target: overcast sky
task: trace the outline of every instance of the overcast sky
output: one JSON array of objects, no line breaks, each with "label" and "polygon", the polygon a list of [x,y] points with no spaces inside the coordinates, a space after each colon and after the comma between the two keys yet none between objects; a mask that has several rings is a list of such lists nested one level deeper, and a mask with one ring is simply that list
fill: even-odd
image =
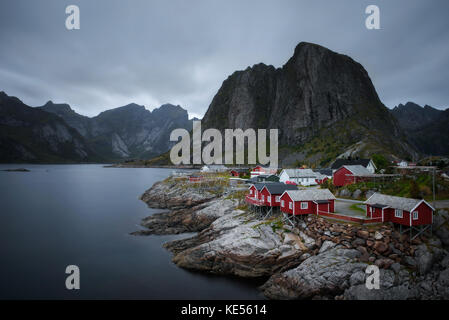
[{"label": "overcast sky", "polygon": [[[389,107],[409,101],[441,108],[449,108],[449,0],[407,0],[368,1],[358,0],[323,1],[277,0],[270,1],[252,0],[146,0],[112,1],[42,0],[36,1],[14,0],[0,0],[0,90],[18,97],[27,104],[34,106],[43,105],[48,99],[58,103],[67,102],[80,114],[93,116],[104,110],[124,105],[133,102],[144,105],[150,110],[164,103],[179,104],[188,110],[190,115],[202,117],[223,81],[236,70],[240,70],[260,62],[280,67],[286,62],[299,42],[304,41],[316,43],[352,57],[366,68],[383,102]],[[65,28],[65,7],[74,3],[80,7],[81,29],[69,31]],[[365,26],[365,9],[371,3],[380,7],[381,30],[367,30]]]}]

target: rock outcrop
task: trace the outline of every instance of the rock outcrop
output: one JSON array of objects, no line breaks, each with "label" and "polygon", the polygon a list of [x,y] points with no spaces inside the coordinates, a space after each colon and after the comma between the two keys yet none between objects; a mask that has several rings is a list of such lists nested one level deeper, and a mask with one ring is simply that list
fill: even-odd
[{"label": "rock outcrop", "polygon": [[209,228],[205,229],[196,236],[190,239],[184,239],[168,243],[164,246],[174,253],[173,261],[180,267],[218,274],[234,275],[244,277],[255,277],[268,276],[278,271],[298,264],[300,256],[308,250],[300,236],[284,230],[283,225],[279,218],[266,221],[254,220],[242,211],[237,210],[214,221]]},{"label": "rock outcrop", "polygon": [[263,292],[268,298],[275,299],[306,299],[315,297],[332,296],[343,293],[344,290],[349,287],[349,279],[355,273],[366,269],[367,264],[359,262],[357,258],[362,254],[358,251],[353,249],[345,249],[340,246],[336,247],[309,258],[295,268],[279,274],[272,276],[261,288]]}]

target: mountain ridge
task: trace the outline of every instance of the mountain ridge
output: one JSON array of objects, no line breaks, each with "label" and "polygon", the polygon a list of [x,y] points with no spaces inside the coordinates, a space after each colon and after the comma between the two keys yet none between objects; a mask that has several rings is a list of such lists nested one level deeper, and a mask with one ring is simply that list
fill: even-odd
[{"label": "mountain ridge", "polygon": [[56,115],[25,105],[21,100],[16,97],[10,97],[4,92],[0,92],[0,162],[57,162],[61,163],[76,162],[100,162],[104,160],[102,157],[95,153],[85,139],[81,136],[77,130],[71,127],[62,119]]},{"label": "mountain ridge", "polygon": [[166,103],[151,111],[146,109],[145,106],[134,103],[130,103],[124,106],[106,110],[93,117],[88,117],[78,114],[66,104],[54,104],[50,102],[38,108],[56,114],[62,118],[71,126],[81,133],[99,154],[108,159],[115,161],[132,158],[144,158],[155,156],[168,150],[172,144],[169,140],[169,133],[176,128],[191,128],[191,122],[188,118],[188,112],[181,107]]},{"label": "mountain ridge", "polygon": [[404,105],[400,104],[390,111],[399,122],[405,131],[407,135],[408,140],[421,152],[426,155],[443,156],[449,156],[449,108],[445,110],[437,109],[427,105],[423,107],[413,102],[408,102]]}]

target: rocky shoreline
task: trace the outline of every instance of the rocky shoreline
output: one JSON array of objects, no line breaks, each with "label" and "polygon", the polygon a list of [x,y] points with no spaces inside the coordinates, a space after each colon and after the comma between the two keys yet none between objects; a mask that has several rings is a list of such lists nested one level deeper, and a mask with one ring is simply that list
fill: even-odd
[{"label": "rocky shoreline", "polygon": [[[446,210],[441,210],[435,215],[433,237],[421,236],[411,242],[407,234],[402,234],[390,224],[365,227],[335,222],[311,215],[299,219],[294,227],[285,223],[280,215],[274,215],[264,221],[245,209],[241,189],[226,187],[216,188],[212,186],[201,188],[182,179],[172,177],[155,184],[140,197],[151,208],[160,208],[167,211],[155,214],[142,220],[144,230],[136,231],[133,235],[172,234],[188,232],[198,232],[194,237],[164,243],[164,247],[173,253],[173,261],[178,267],[216,274],[250,278],[269,277],[260,289],[268,299],[449,299],[449,254],[447,250],[449,243],[449,216]],[[380,267],[380,290],[368,290],[365,285],[365,270],[370,263]]]}]

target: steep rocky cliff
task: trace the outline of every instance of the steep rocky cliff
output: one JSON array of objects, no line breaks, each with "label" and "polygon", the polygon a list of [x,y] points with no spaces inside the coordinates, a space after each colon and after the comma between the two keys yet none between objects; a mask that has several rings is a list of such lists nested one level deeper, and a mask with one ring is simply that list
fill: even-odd
[{"label": "steep rocky cliff", "polygon": [[279,128],[279,136],[281,165],[288,165],[300,161],[318,165],[325,165],[341,154],[367,156],[373,153],[382,153],[393,156],[406,157],[415,154],[415,150],[407,143],[402,130],[395,119],[381,102],[364,67],[347,56],[333,52],[319,45],[301,42],[296,48],[293,55],[283,67],[277,69],[263,64],[258,64],[241,71],[235,72],[225,80],[212,101],[202,121],[203,128],[243,128]]}]

